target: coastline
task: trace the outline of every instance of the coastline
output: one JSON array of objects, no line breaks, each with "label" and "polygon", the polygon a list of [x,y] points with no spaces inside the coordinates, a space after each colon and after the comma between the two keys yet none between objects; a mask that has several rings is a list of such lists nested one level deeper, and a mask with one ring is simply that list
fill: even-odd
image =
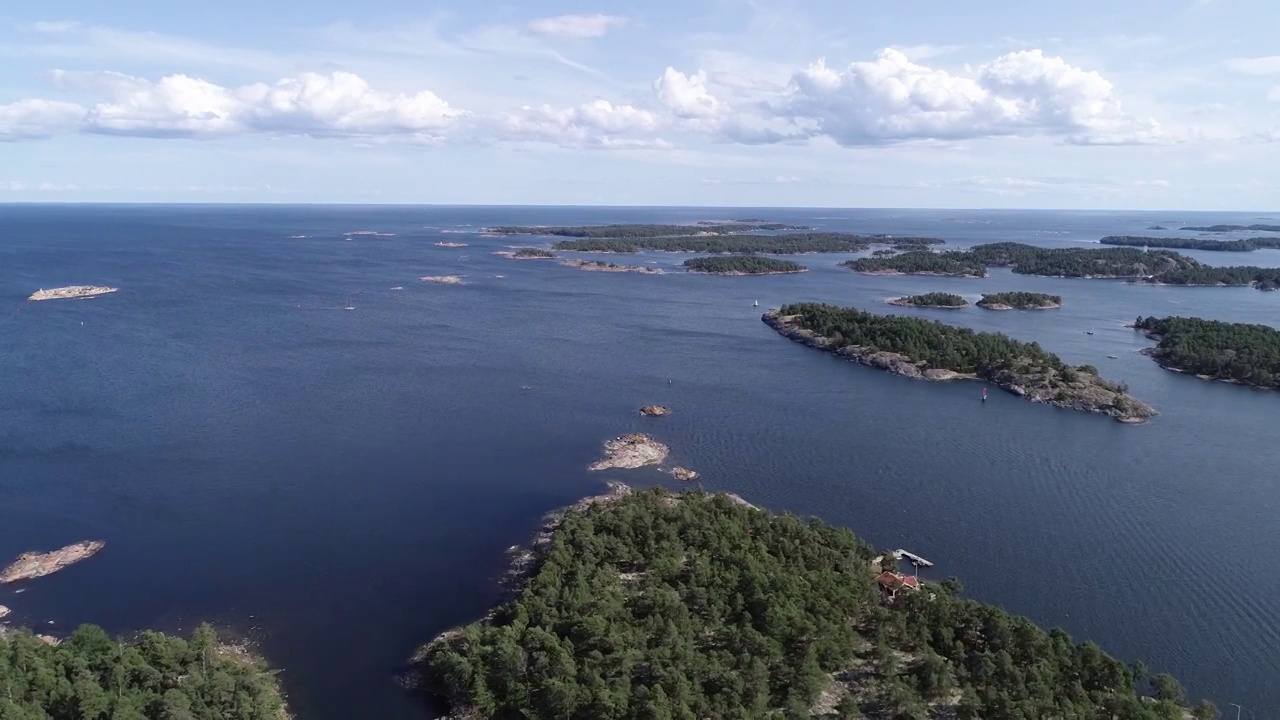
[{"label": "coastline", "polygon": [[963,373],[937,368],[922,370],[916,361],[905,355],[861,347],[849,346],[833,348],[828,340],[812,331],[797,326],[792,316],[782,316],[778,310],[771,310],[762,315],[762,321],[786,338],[858,363],[910,378],[934,381],[982,379],[1009,393],[1036,403],[1107,416],[1123,424],[1141,424],[1157,414],[1153,408],[1124,393],[1141,411],[1136,414],[1117,414],[1111,405],[1105,406],[1088,405],[1070,396],[1063,398],[1057,393],[1050,395],[1035,388],[1028,389],[1021,382],[1022,378],[1008,371],[1004,377],[981,378],[975,373]]},{"label": "coastline", "polygon": [[694,270],[686,270],[685,272],[689,274],[730,276],[780,275],[797,274],[808,272],[809,268],[804,268],[799,270],[777,271],[755,272],[732,271],[726,272],[721,272]]},{"label": "coastline", "polygon": [[968,301],[963,305],[946,305],[918,304],[907,301],[907,298],[895,298],[897,299],[885,300],[886,304],[902,307],[906,307],[928,309],[941,309],[956,310],[963,309],[969,306]]},{"label": "coastline", "polygon": [[983,309],[996,311],[1019,310],[1041,310],[1060,309],[1063,305],[1059,303],[1044,305],[1017,307],[1000,303],[986,303],[979,301],[974,305]]},{"label": "coastline", "polygon": [[[1270,392],[1275,389],[1257,385],[1232,378],[1223,378],[1195,373],[1189,370],[1170,365],[1164,358],[1161,349],[1156,346],[1140,349],[1138,353],[1149,357],[1161,368],[1168,371],[1191,376],[1204,381],[1213,382],[1248,388],[1264,392]],[[1128,323],[1126,327],[1142,333],[1146,338],[1154,340],[1158,343],[1163,337],[1153,332],[1144,331]]]},{"label": "coastline", "polygon": [[925,271],[911,272],[896,270],[874,270],[870,271],[862,270],[858,270],[844,265],[857,274],[873,276],[904,276],[908,275],[915,276],[956,277],[974,279],[983,279],[985,275],[976,275],[969,273],[948,273],[933,271]]}]

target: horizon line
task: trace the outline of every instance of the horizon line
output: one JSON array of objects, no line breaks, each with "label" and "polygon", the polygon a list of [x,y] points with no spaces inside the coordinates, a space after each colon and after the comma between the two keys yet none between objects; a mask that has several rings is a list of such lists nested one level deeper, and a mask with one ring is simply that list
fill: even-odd
[{"label": "horizon line", "polygon": [[1240,209],[1193,209],[1161,208],[1157,209],[1072,207],[1068,208],[1034,207],[916,206],[824,206],[792,205],[692,205],[511,203],[443,203],[324,201],[300,202],[250,201],[144,201],[122,200],[13,200],[0,202],[0,207],[13,206],[173,206],[305,207],[472,208],[648,209],[661,210],[683,209],[770,210],[832,210],[837,211],[866,210],[919,211],[938,210],[968,212],[1087,212],[1110,213],[1215,213],[1280,215],[1280,210]]}]

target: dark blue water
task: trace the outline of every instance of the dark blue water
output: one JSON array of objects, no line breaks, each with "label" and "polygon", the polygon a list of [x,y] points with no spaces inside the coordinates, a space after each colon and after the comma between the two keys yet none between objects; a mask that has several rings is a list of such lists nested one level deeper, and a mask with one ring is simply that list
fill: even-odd
[{"label": "dark blue water", "polygon": [[[943,236],[957,246],[1005,239],[1068,247],[1111,234],[1146,234],[1147,225],[1275,222],[1263,214],[653,209],[170,206],[0,206],[0,539],[0,558],[90,538],[106,539],[107,549],[91,561],[0,595],[18,622],[56,633],[89,621],[122,633],[149,626],[178,631],[205,620],[255,639],[281,674],[300,718],[422,718],[427,710],[395,687],[391,674],[420,641],[481,614],[495,598],[506,546],[526,540],[543,513],[599,489],[607,477],[656,484],[664,477],[648,470],[595,475],[584,472],[605,437],[645,427],[672,445],[677,462],[702,472],[708,489],[738,491],[754,502],[846,524],[877,545],[908,548],[937,562],[936,575],[960,575],[971,595],[1099,642],[1110,652],[1180,676],[1194,695],[1243,704],[1260,718],[1280,715],[1280,534],[1277,530],[1280,396],[1165,372],[1137,351],[1150,343],[1122,325],[1140,314],[1188,314],[1234,321],[1280,323],[1280,295],[1239,288],[1145,287],[1116,282],[1020,277],[1001,270],[984,280],[859,276],[835,267],[841,256],[808,256],[808,274],[751,278],[586,273],[544,261],[513,261],[490,254],[506,242],[472,234],[483,225],[685,221],[753,216],[843,230]],[[1072,362],[1095,364],[1164,414],[1139,428],[996,394],[983,406],[977,385],[912,382],[844,362],[784,340],[758,321],[764,306],[814,299],[887,311],[883,299],[932,289],[976,296],[1009,288],[1064,295],[1065,308],[1049,313],[960,310],[931,316],[1038,342]],[[96,300],[26,303],[35,288],[104,283],[122,291]],[[1210,262],[1280,265],[1280,251],[1193,255]],[[646,402],[672,405],[673,416],[645,422],[634,411]],[[422,283],[420,275],[463,275],[460,287]],[[675,267],[685,256],[647,253],[639,261]],[[394,237],[343,237],[356,229],[394,233]],[[471,243],[461,250],[435,247],[441,239]]]}]

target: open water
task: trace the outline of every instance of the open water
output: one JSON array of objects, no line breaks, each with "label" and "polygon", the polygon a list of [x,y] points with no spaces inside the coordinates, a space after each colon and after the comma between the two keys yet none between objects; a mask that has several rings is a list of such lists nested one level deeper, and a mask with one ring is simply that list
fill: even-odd
[{"label": "open water", "polygon": [[[479,617],[498,596],[505,548],[528,538],[544,513],[601,489],[604,479],[665,483],[656,470],[587,473],[604,438],[644,428],[671,444],[676,462],[702,472],[707,489],[736,491],[755,503],[847,525],[878,546],[907,548],[937,562],[934,577],[959,575],[970,594],[1178,676],[1194,696],[1244,704],[1247,718],[1280,718],[1280,489],[1279,394],[1208,382],[1163,370],[1137,351],[1151,343],[1123,325],[1138,315],[1183,314],[1234,321],[1280,324],[1280,295],[1243,288],[1150,287],[1112,281],[1024,277],[997,270],[983,280],[860,276],[835,267],[845,256],[806,256],[809,274],[761,277],[588,273],[545,261],[514,261],[491,254],[513,241],[474,234],[485,225],[672,222],[756,216],[838,230],[941,236],[954,246],[1004,240],[1073,247],[1108,234],[1150,234],[1147,225],[1277,222],[1263,214],[843,210],[291,206],[0,206],[0,559],[94,537],[108,542],[101,555],[61,573],[0,591],[13,622],[56,634],[88,621],[122,634],[146,627],[185,631],[204,620],[254,640],[281,675],[299,718],[426,718],[432,711],[394,685],[392,675],[417,645],[445,628]],[[851,364],[783,339],[758,320],[764,307],[812,299],[889,312],[885,298],[937,290],[967,295],[1014,289],[1060,293],[1066,307],[1054,312],[907,311],[1037,342],[1073,363],[1092,363],[1163,413],[1147,426],[1129,427],[1095,416],[1032,404],[998,392],[982,405],[979,385],[914,382]],[[26,303],[31,291],[70,284],[117,285],[121,292],[91,300]],[[1210,263],[1280,265],[1280,251],[1191,254]],[[671,417],[644,421],[635,409],[650,402],[673,406]],[[675,269],[686,255],[648,253],[638,260]],[[424,284],[419,276],[462,275],[464,285]],[[363,229],[394,236],[344,236]]]}]

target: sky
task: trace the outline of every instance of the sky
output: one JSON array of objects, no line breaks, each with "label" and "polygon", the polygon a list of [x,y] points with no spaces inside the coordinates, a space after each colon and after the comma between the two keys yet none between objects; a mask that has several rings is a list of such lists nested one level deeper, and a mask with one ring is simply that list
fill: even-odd
[{"label": "sky", "polygon": [[1280,202],[1280,5],[1271,0],[1076,0],[1067,4],[1001,0],[874,2],[862,0],[549,0],[521,5],[454,0],[305,0],[111,3],[51,0],[39,3],[6,3],[0,11],[0,202],[194,202],[507,204],[1276,210]]}]

